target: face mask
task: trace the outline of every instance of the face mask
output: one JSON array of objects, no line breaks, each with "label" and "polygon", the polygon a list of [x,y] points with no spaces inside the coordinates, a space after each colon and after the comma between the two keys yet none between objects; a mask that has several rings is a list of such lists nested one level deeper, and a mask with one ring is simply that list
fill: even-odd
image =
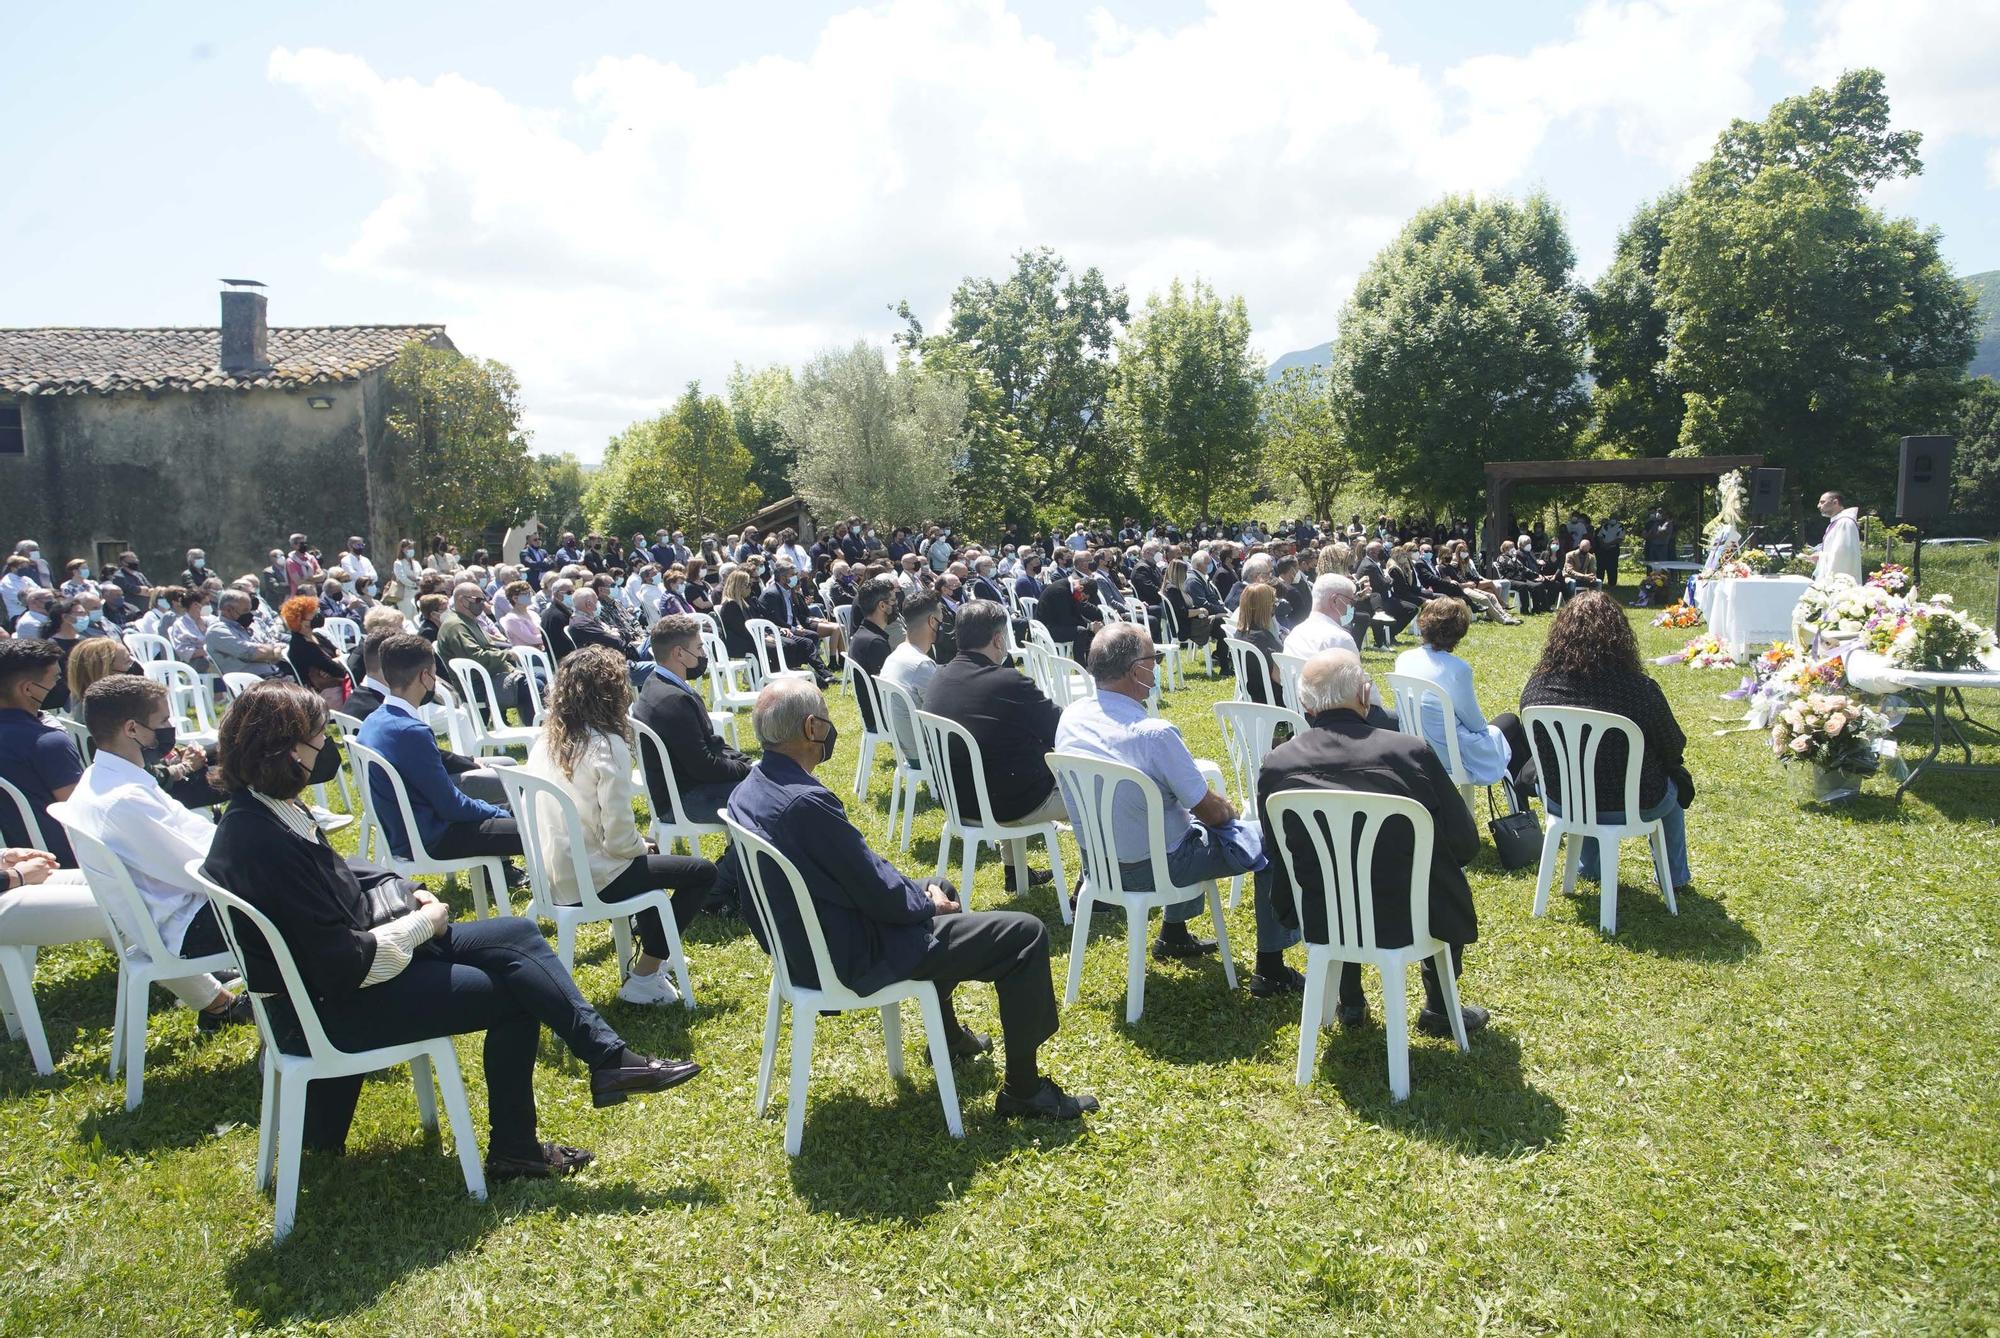
[{"label": "face mask", "polygon": [[331,740],[322,738],[322,745],[316,755],[309,771],[303,764],[299,764],[299,770],[306,772],[306,785],[317,785],[329,783],[339,776],[341,763],[338,750]]},{"label": "face mask", "polygon": [[822,762],[830,760],[834,753],[837,742],[837,726],[829,720],[823,720],[827,728],[826,735],[820,744]]},{"label": "face mask", "polygon": [[81,626],[86,627],[91,627],[95,626],[101,622],[101,613],[94,611],[83,614],[81,620]]},{"label": "face mask", "polygon": [[235,621],[242,628],[247,631],[253,627],[255,620],[255,616],[254,612],[246,612],[238,617]]},{"label": "face mask", "polygon": [[152,732],[154,737],[151,745],[141,742],[140,747],[143,766],[149,769],[157,765],[175,749],[177,738],[176,726],[170,723]]},{"label": "face mask", "polygon": [[77,571],[74,579],[85,581],[92,580],[92,573],[90,567],[86,566]]},{"label": "face mask", "polygon": [[191,559],[190,565],[192,570],[199,571],[205,569],[205,559],[199,557]]},{"label": "face mask", "polygon": [[574,609],[574,599],[573,595],[563,595],[560,600],[561,605],[567,609]]},{"label": "face mask", "polygon": [[1353,622],[1354,608],[1351,604],[1344,609],[1340,622],[1343,627]]},{"label": "face mask", "polygon": [[797,576],[790,576],[786,578],[785,584],[789,588],[795,588],[798,584],[798,580]]},{"label": "face mask", "polygon": [[326,616],[323,611],[315,614],[312,619],[310,625],[313,629],[317,629],[323,626],[326,620]]},{"label": "face mask", "polygon": [[363,585],[362,592],[365,596],[372,597],[377,593],[377,587],[372,583]]},{"label": "face mask", "polygon": [[708,658],[705,653],[688,671],[689,681],[697,680],[706,676],[710,667]]},{"label": "face mask", "polygon": [[156,599],[154,602],[154,609],[164,612],[169,611],[170,607],[169,601],[165,599]]},{"label": "face mask", "polygon": [[413,556],[414,550],[412,547],[406,546],[401,549],[401,553],[403,557],[408,558]]},{"label": "face mask", "polygon": [[684,587],[684,583],[678,581],[669,583],[668,590],[676,596],[682,594]]}]

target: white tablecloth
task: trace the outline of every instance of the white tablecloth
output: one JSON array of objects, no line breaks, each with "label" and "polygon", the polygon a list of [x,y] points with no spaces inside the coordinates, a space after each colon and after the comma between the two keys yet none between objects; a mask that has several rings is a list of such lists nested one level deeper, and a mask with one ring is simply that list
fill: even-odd
[{"label": "white tablecloth", "polygon": [[1794,610],[1812,581],[1804,576],[1780,576],[1772,577],[1746,577],[1697,581],[1696,601],[1713,635],[1735,650],[1791,639]]},{"label": "white tablecloth", "polygon": [[1850,684],[1861,691],[1884,695],[1900,690],[1969,689],[2000,689],[2000,657],[1991,657],[1984,669],[1943,672],[1917,671],[1897,668],[1885,657],[1874,652],[1857,650],[1845,659],[1845,671]]}]

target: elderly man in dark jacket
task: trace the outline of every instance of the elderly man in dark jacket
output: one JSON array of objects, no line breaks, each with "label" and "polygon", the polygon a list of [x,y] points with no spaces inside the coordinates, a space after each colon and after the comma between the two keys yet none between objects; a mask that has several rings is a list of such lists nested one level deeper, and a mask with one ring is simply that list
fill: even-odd
[{"label": "elderly man in dark jacket", "polygon": [[[1432,816],[1434,836],[1429,884],[1431,935],[1450,945],[1456,973],[1465,945],[1477,939],[1476,910],[1463,869],[1480,847],[1477,827],[1440,761],[1425,740],[1369,723],[1374,688],[1354,651],[1330,650],[1312,658],[1299,675],[1299,705],[1311,728],[1268,753],[1258,779],[1258,810],[1274,874],[1272,901],[1281,919],[1294,914],[1308,944],[1329,942],[1324,890],[1316,876],[1296,889],[1277,853],[1280,837],[1269,816],[1270,797],[1289,789],[1325,789],[1401,796],[1419,801]],[[1392,821],[1382,827],[1372,860],[1376,940],[1385,947],[1404,946],[1411,941],[1408,888],[1414,851],[1409,825]],[[1359,964],[1345,963],[1340,976],[1338,1018],[1343,1027],[1358,1028],[1368,1020]],[[1422,968],[1426,1002],[1417,1029],[1430,1036],[1450,1036],[1451,1030],[1433,963],[1427,958]],[[1303,831],[1292,831],[1290,847],[1302,870],[1317,868],[1311,841]],[[1486,1025],[1486,1010],[1467,1005],[1462,1009],[1468,1033]],[[1384,1007],[1402,1006],[1392,997]]]}]

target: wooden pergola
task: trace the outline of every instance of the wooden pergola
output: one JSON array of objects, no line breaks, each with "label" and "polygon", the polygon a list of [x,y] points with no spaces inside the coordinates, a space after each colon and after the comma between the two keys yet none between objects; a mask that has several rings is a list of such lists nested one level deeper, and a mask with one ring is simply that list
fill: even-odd
[{"label": "wooden pergola", "polygon": [[[1487,551],[1496,551],[1502,538],[1513,537],[1502,532],[1510,513],[1512,489],[1518,484],[1638,484],[1660,482],[1707,482],[1735,470],[1748,470],[1763,465],[1763,455],[1714,456],[1631,459],[1519,460],[1489,462],[1484,466],[1488,502],[1484,533]],[[1701,517],[1696,515],[1697,531]]]}]

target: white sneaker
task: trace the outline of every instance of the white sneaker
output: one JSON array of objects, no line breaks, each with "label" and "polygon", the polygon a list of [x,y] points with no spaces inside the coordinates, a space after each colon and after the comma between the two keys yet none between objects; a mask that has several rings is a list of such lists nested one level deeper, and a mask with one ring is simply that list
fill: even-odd
[{"label": "white sneaker", "polygon": [[649,975],[629,974],[618,993],[618,998],[624,1002],[637,1005],[672,1005],[680,1002],[680,994],[674,982],[670,968],[664,963]]},{"label": "white sneaker", "polygon": [[322,831],[330,834],[342,830],[354,821],[351,815],[337,814],[321,806],[315,805],[308,805],[315,823]]}]

